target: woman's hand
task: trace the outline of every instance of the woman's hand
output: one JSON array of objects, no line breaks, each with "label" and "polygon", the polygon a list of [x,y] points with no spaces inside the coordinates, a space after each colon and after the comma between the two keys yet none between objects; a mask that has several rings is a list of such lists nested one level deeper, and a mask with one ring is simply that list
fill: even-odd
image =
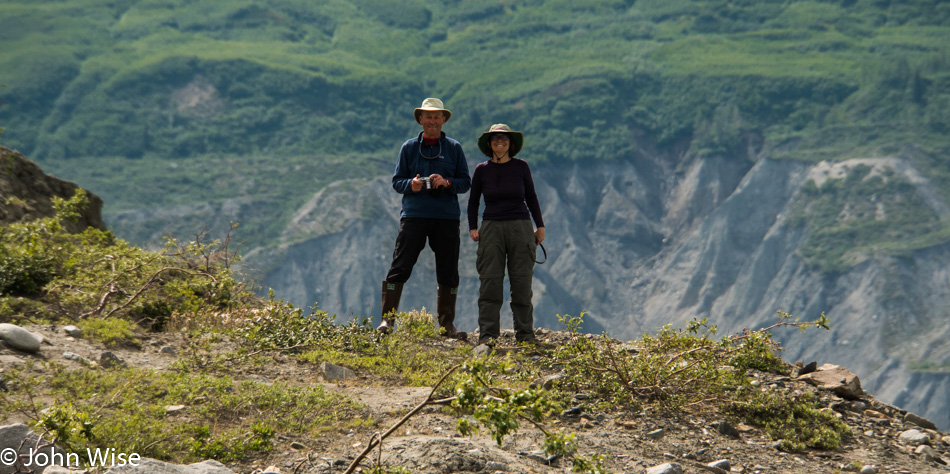
[{"label": "woman's hand", "polygon": [[541,244],[545,238],[545,231],[544,227],[540,227],[534,231],[534,233],[536,240],[536,244]]},{"label": "woman's hand", "polygon": [[478,242],[479,240],[479,233],[477,229],[472,229],[474,230],[470,230],[470,235],[471,239],[475,242]]}]

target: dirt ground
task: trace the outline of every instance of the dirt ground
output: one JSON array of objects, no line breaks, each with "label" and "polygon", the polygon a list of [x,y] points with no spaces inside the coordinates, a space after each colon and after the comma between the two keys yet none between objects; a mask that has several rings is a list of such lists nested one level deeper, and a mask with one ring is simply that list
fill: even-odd
[{"label": "dirt ground", "polygon": [[[904,412],[868,396],[857,409],[830,392],[819,392],[823,405],[835,408],[856,434],[835,451],[784,452],[773,447],[773,442],[758,428],[734,422],[739,438],[720,434],[713,424],[725,419],[712,415],[614,411],[594,411],[585,404],[584,394],[575,394],[576,409],[553,421],[550,426],[576,433],[581,455],[602,454],[611,473],[645,473],[648,468],[666,463],[679,463],[685,472],[788,473],[859,472],[864,466],[873,466],[878,473],[947,473],[950,454],[948,433],[929,431],[935,459],[914,452],[916,448],[901,444],[898,438],[903,431],[916,427],[902,421]],[[408,420],[360,463],[363,472],[380,462],[385,468],[404,467],[415,473],[477,472],[482,473],[531,473],[570,472],[570,465],[563,460],[547,458],[541,451],[543,436],[539,430],[525,423],[517,433],[506,438],[500,447],[489,435],[460,436],[453,413],[438,406],[427,406]],[[343,472],[365,448],[375,432],[385,432],[403,416],[426,399],[432,389],[424,387],[386,386],[370,374],[360,374],[339,384],[316,381],[314,364],[301,364],[287,356],[275,356],[274,363],[254,370],[247,377],[261,377],[273,383],[322,383],[326,388],[346,395],[363,404],[363,416],[370,415],[379,422],[372,428],[334,432],[315,438],[293,433],[279,433],[274,451],[265,457],[228,465],[235,473],[252,474],[273,466],[283,473],[310,473]],[[101,353],[109,350],[132,366],[162,370],[181,356],[162,352],[163,347],[181,351],[188,343],[181,334],[156,334],[147,336],[138,347],[106,348],[95,342],[67,337],[60,327],[28,326],[29,330],[43,335],[47,340],[38,355],[30,355],[0,346],[0,356],[12,356],[23,361],[32,358],[56,361],[76,370],[92,370],[84,363],[62,357],[68,351],[97,362]],[[757,373],[759,386],[764,389],[816,391],[816,387],[793,378]],[[539,329],[539,339],[551,344],[561,344],[569,334]],[[504,332],[497,349],[514,351],[511,332]],[[729,469],[715,469],[708,464],[727,459]],[[447,351],[463,341],[442,341]],[[14,362],[8,357],[0,359],[0,370]],[[11,417],[0,424],[27,421]]]}]

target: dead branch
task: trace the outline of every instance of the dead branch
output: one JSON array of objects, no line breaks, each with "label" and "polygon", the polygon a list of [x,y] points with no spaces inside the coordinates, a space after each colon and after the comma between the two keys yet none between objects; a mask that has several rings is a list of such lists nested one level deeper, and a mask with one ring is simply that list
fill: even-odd
[{"label": "dead branch", "polygon": [[394,432],[409,419],[428,405],[452,403],[458,397],[453,397],[437,400],[433,400],[433,396],[438,388],[454,371],[458,369],[462,365],[456,365],[447,371],[434,386],[432,390],[425,400],[415,407],[388,430],[380,436],[375,432],[367,446],[360,455],[355,458],[344,474],[351,474],[355,471],[359,464],[377,445],[381,445],[382,441]]}]

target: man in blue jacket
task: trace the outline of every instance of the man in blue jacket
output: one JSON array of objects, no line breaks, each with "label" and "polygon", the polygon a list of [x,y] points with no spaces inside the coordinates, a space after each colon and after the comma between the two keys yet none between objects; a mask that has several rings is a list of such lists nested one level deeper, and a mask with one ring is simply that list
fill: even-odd
[{"label": "man in blue jacket", "polygon": [[471,180],[465,155],[459,142],[445,135],[441,128],[452,116],[440,99],[428,98],[414,112],[415,119],[423,128],[419,135],[406,141],[401,148],[392,181],[394,190],[403,195],[400,224],[390,269],[382,286],[382,322],[377,330],[383,333],[391,333],[395,324],[395,318],[404,283],[409,279],[412,269],[427,241],[435,256],[438,288],[437,295],[437,316],[440,327],[444,329],[443,336],[465,339],[467,334],[457,330],[454,324],[457,293],[459,278],[458,266],[460,242],[460,208],[457,196],[470,190]]}]

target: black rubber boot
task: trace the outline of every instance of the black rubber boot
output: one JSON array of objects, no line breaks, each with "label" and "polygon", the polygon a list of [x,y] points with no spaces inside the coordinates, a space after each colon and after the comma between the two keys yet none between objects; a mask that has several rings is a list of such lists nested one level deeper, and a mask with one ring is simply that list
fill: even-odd
[{"label": "black rubber boot", "polygon": [[403,287],[403,283],[395,282],[383,281],[381,293],[382,297],[382,323],[377,327],[377,331],[387,334],[393,331],[395,327],[395,317],[398,307]]},{"label": "black rubber boot", "polygon": [[454,324],[457,295],[458,288],[445,287],[440,285],[437,291],[437,315],[439,326],[444,329],[443,336],[463,340],[467,339],[467,333],[457,330]]}]

